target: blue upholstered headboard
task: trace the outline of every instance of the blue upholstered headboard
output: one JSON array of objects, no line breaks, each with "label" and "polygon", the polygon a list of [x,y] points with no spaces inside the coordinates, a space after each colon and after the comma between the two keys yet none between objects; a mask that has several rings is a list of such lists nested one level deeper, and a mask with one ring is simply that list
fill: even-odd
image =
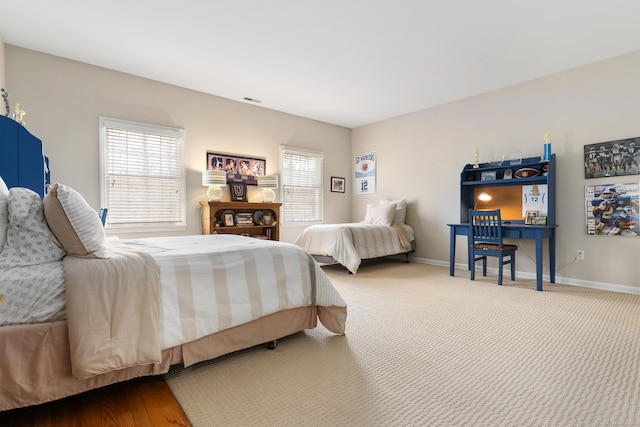
[{"label": "blue upholstered headboard", "polygon": [[43,154],[41,141],[26,130],[26,128],[15,121],[5,116],[0,116],[0,175],[8,187],[25,187],[31,189],[44,198],[45,186],[48,181],[48,170],[47,161]]}]

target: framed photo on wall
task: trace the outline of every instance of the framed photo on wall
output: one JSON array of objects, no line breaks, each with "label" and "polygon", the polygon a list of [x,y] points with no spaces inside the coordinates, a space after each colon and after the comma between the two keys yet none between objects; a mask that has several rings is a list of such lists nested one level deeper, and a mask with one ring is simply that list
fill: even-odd
[{"label": "framed photo on wall", "polygon": [[334,192],[345,193],[345,178],[335,177],[331,177],[331,192]]},{"label": "framed photo on wall", "polygon": [[584,146],[584,157],[585,179],[603,177],[631,175],[640,174],[640,137],[631,138],[591,144]]},{"label": "framed photo on wall", "polygon": [[354,177],[355,195],[374,195],[376,192],[376,152],[370,152],[368,153],[362,153],[355,156],[355,172]]},{"label": "framed photo on wall", "polygon": [[227,154],[223,154],[207,151],[207,159],[206,170],[224,170],[227,174],[227,182],[242,182],[248,185],[257,185],[257,176],[266,175],[266,160],[261,158],[255,158],[241,155]]}]

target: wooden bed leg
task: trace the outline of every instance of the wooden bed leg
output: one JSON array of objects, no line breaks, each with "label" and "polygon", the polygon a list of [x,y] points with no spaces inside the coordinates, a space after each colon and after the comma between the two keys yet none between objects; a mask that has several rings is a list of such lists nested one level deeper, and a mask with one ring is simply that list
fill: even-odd
[{"label": "wooden bed leg", "polygon": [[277,340],[273,340],[266,343],[266,348],[270,350],[272,350],[276,348],[277,346]]},{"label": "wooden bed leg", "polygon": [[408,254],[409,253],[405,253],[405,263],[409,263]]}]

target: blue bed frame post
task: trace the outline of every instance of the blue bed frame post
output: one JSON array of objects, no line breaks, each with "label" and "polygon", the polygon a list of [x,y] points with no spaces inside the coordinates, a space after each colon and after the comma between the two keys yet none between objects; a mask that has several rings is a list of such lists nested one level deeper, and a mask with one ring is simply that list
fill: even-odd
[{"label": "blue bed frame post", "polygon": [[15,121],[5,116],[0,116],[0,174],[8,187],[25,187],[31,189],[44,198],[45,189],[47,169],[43,153],[41,140],[29,133],[26,128]]}]

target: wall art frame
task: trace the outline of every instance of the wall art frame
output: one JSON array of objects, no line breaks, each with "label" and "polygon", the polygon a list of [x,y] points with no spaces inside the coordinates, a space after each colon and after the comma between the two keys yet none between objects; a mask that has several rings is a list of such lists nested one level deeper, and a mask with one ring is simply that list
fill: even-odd
[{"label": "wall art frame", "polygon": [[331,180],[331,192],[345,193],[345,178],[339,177],[333,177],[332,175]]},{"label": "wall art frame", "polygon": [[374,195],[376,192],[376,152],[369,152],[355,155],[355,166],[354,179],[355,195]]},{"label": "wall art frame", "polygon": [[266,159],[242,155],[218,153],[207,150],[206,157],[206,170],[224,170],[227,174],[227,182],[242,182],[248,185],[257,185],[257,176],[266,175]]},{"label": "wall art frame", "polygon": [[640,209],[640,182],[591,185],[585,185],[585,202],[586,234],[590,235],[635,237],[640,235],[640,225],[638,219],[638,213]]},{"label": "wall art frame", "polygon": [[585,179],[604,177],[633,175],[640,174],[640,137],[631,138],[597,143],[584,146],[584,167]]}]

